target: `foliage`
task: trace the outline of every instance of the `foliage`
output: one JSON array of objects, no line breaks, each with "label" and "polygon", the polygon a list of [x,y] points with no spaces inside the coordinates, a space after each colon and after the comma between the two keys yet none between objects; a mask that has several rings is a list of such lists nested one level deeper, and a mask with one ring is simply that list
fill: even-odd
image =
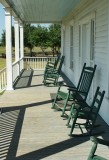
[{"label": "foliage", "polygon": [[55,53],[59,52],[61,45],[61,26],[58,24],[51,24],[49,28],[43,27],[42,28],[39,24],[37,27],[29,25],[28,23],[26,26],[25,24],[24,31],[24,41],[25,47],[31,48],[30,49],[31,57],[32,55],[32,50],[34,46],[39,47],[40,47],[43,53],[45,53],[45,49],[49,47],[53,48],[52,49],[53,54],[57,54]]},{"label": "foliage", "polygon": [[32,50],[34,46],[34,33],[33,35],[35,28],[34,26],[30,26],[30,24],[25,24],[24,27],[24,46],[29,48],[30,50],[30,56],[32,56]]},{"label": "foliage", "polygon": [[[61,44],[61,26],[58,24],[52,24],[48,27],[50,28],[42,27],[40,26],[42,25],[34,26],[33,26],[29,24],[25,24],[24,27],[24,46],[29,48],[30,52],[30,56],[33,56],[33,52],[32,51],[34,47],[40,47],[43,53],[45,53],[45,49],[49,47],[53,48],[52,49],[53,54],[57,54],[55,53],[59,52]],[[2,34],[1,43],[2,46],[5,46],[5,29]],[[15,44],[14,33],[14,27],[12,27],[12,46],[16,45]]]},{"label": "foliage", "polygon": [[48,29],[44,27],[41,27],[39,24],[34,33],[34,42],[35,46],[40,47],[43,53],[45,53],[45,49],[48,48],[48,39],[49,41],[48,33]]},{"label": "foliage", "polygon": [[51,47],[54,54],[58,52],[59,52],[61,45],[61,26],[58,24],[52,24],[51,26],[50,24],[49,31],[49,38],[50,38],[49,42],[49,46]]},{"label": "foliage", "polygon": [[[1,46],[5,46],[6,45],[5,34],[6,34],[4,29],[2,34],[1,41]],[[15,41],[14,38],[15,40],[14,35],[14,27],[12,25],[12,44],[13,48],[15,45]]]},{"label": "foliage", "polygon": [[4,29],[2,34],[1,41],[1,46],[5,46],[5,31]]},{"label": "foliage", "polygon": [[0,58],[0,70],[4,68],[6,65],[6,59],[4,58]]}]

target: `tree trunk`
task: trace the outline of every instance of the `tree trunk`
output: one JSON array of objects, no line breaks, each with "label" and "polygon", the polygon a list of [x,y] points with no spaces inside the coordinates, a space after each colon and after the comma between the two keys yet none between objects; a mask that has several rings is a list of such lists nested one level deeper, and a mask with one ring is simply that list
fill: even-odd
[{"label": "tree trunk", "polygon": [[43,47],[40,47],[42,51],[43,55],[45,55],[45,51]]},{"label": "tree trunk", "polygon": [[32,48],[30,48],[30,57],[33,57]]}]

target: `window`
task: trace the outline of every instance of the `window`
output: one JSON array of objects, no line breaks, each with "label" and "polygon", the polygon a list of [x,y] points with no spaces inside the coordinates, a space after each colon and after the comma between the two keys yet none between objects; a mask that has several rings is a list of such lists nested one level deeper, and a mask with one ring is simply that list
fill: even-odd
[{"label": "window", "polygon": [[73,69],[74,62],[73,51],[73,33],[74,35],[73,30],[74,30],[73,26],[70,26],[70,69]]}]

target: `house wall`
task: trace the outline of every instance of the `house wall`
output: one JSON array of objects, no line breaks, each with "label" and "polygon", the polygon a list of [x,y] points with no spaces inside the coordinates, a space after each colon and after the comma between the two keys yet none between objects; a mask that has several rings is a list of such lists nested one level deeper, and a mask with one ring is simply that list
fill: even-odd
[{"label": "house wall", "polygon": [[[78,9],[77,15],[72,13],[72,19],[70,14],[70,19],[68,16],[68,19],[63,21],[63,23],[65,34],[64,38],[65,38],[64,46],[65,50],[65,62],[63,68],[64,73],[68,76],[71,81],[76,85],[78,83],[78,79],[80,74],[81,67],[80,63],[80,59],[79,55],[80,55],[79,51],[80,47],[79,40],[80,36],[79,35],[79,25],[82,20],[89,18],[94,14],[95,16],[95,32],[94,51],[94,58],[93,63],[96,64],[97,64],[97,68],[93,83],[94,89],[95,92],[97,86],[99,85],[101,88],[101,89],[106,91],[105,97],[101,108],[100,110],[100,114],[105,121],[109,124],[109,61],[108,63],[109,59],[109,1],[107,0],[92,0],[92,4],[90,0],[90,3],[87,3],[83,9],[81,5]],[[73,37],[73,61],[74,61],[73,65],[73,69],[70,69],[69,65],[70,61],[70,30],[71,22],[73,25],[74,32]],[[63,47],[63,42],[62,44],[62,49]]]}]

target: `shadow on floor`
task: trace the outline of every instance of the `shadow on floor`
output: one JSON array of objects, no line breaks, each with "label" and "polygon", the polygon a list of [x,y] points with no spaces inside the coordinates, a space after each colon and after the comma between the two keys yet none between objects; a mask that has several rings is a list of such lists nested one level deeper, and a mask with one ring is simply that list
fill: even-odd
[{"label": "shadow on floor", "polygon": [[[55,154],[66,150],[73,147],[77,147],[76,146],[86,142],[89,141],[90,137],[89,136],[85,137],[77,137],[69,138],[68,136],[68,139],[52,145],[44,147],[35,151],[27,153],[23,155],[16,157],[18,146],[22,128],[23,123],[25,114],[26,108],[33,107],[37,107],[41,105],[49,103],[51,104],[52,102],[52,100],[45,100],[47,101],[43,101],[34,103],[27,104],[22,106],[14,106],[8,107],[3,109],[3,114],[0,115],[0,159],[7,160],[39,160]],[[22,73],[21,78],[17,83],[16,82],[15,88],[21,88],[30,87],[31,85],[31,80],[33,75],[33,71],[30,70],[30,71]],[[109,139],[109,128],[99,115],[99,118],[97,119],[97,123],[101,124],[101,130],[105,131],[105,134],[101,135],[103,138],[104,139]],[[71,82],[66,79],[67,84],[69,84]]]},{"label": "shadow on floor", "polygon": [[17,150],[18,148],[19,140],[21,132],[23,122],[26,108],[27,107],[23,108],[22,109],[22,105],[21,107],[17,107],[15,110],[14,108],[10,110],[5,109],[2,115],[0,115],[1,128],[0,137],[0,159],[5,159],[6,156],[6,160],[38,160],[49,156],[60,152],[70,148],[75,147],[75,146],[85,142],[90,139],[89,138],[89,137],[82,138],[84,137],[69,139],[69,138],[66,140],[52,145],[48,146],[45,147],[29,153],[22,155],[18,157],[16,157]]},{"label": "shadow on floor", "polygon": [[[37,102],[39,103],[30,104],[22,106],[4,108],[3,112],[4,113],[0,115],[0,124],[1,122],[0,129],[1,129],[0,136],[0,159],[5,159],[6,156],[6,160],[38,160],[52,155],[63,151],[81,144],[87,142],[90,138],[89,136],[85,137],[77,137],[69,138],[68,136],[68,139],[52,145],[48,146],[45,147],[29,153],[16,157],[17,150],[18,148],[19,140],[23,123],[26,109],[28,107],[32,107],[37,106],[48,103],[51,103],[51,100],[47,100],[49,101]],[[103,139],[105,139],[109,138],[109,134],[108,136],[109,131],[109,127],[107,127],[106,123],[103,121],[101,117],[99,117],[97,121],[101,124],[101,129],[105,131],[105,134],[102,135]]]},{"label": "shadow on floor", "polygon": [[0,133],[0,159],[4,159],[9,160],[7,159],[13,160],[15,158],[17,151],[19,140],[21,132],[21,130],[22,126],[25,113],[25,108],[19,109],[18,107],[15,111],[14,109],[12,110],[7,112],[0,115],[0,124],[1,122],[0,128],[1,132]]},{"label": "shadow on floor", "polygon": [[[31,85],[32,79],[34,76],[41,76],[44,74],[39,74],[35,73],[35,75],[33,70],[23,70],[23,71],[20,76],[17,80],[14,85],[14,89],[18,89],[32,87],[37,87],[45,85],[43,83],[41,84]],[[65,79],[62,81],[69,85],[74,86],[70,80],[68,79],[64,73],[61,73],[62,78]],[[57,86],[52,86],[52,85],[49,87],[55,87]],[[63,82],[58,82],[61,83]]]},{"label": "shadow on floor", "polygon": [[33,75],[33,70],[24,70],[21,74],[20,76],[17,80],[14,85],[14,89],[17,89],[29,87],[31,86],[31,83]]},{"label": "shadow on floor", "polygon": [[36,87],[44,85],[42,84],[32,85],[32,78],[35,76],[42,76],[42,74],[34,74],[34,71],[32,70],[23,70],[23,71],[20,76],[17,80],[14,85],[14,89],[18,89],[30,87]]}]

